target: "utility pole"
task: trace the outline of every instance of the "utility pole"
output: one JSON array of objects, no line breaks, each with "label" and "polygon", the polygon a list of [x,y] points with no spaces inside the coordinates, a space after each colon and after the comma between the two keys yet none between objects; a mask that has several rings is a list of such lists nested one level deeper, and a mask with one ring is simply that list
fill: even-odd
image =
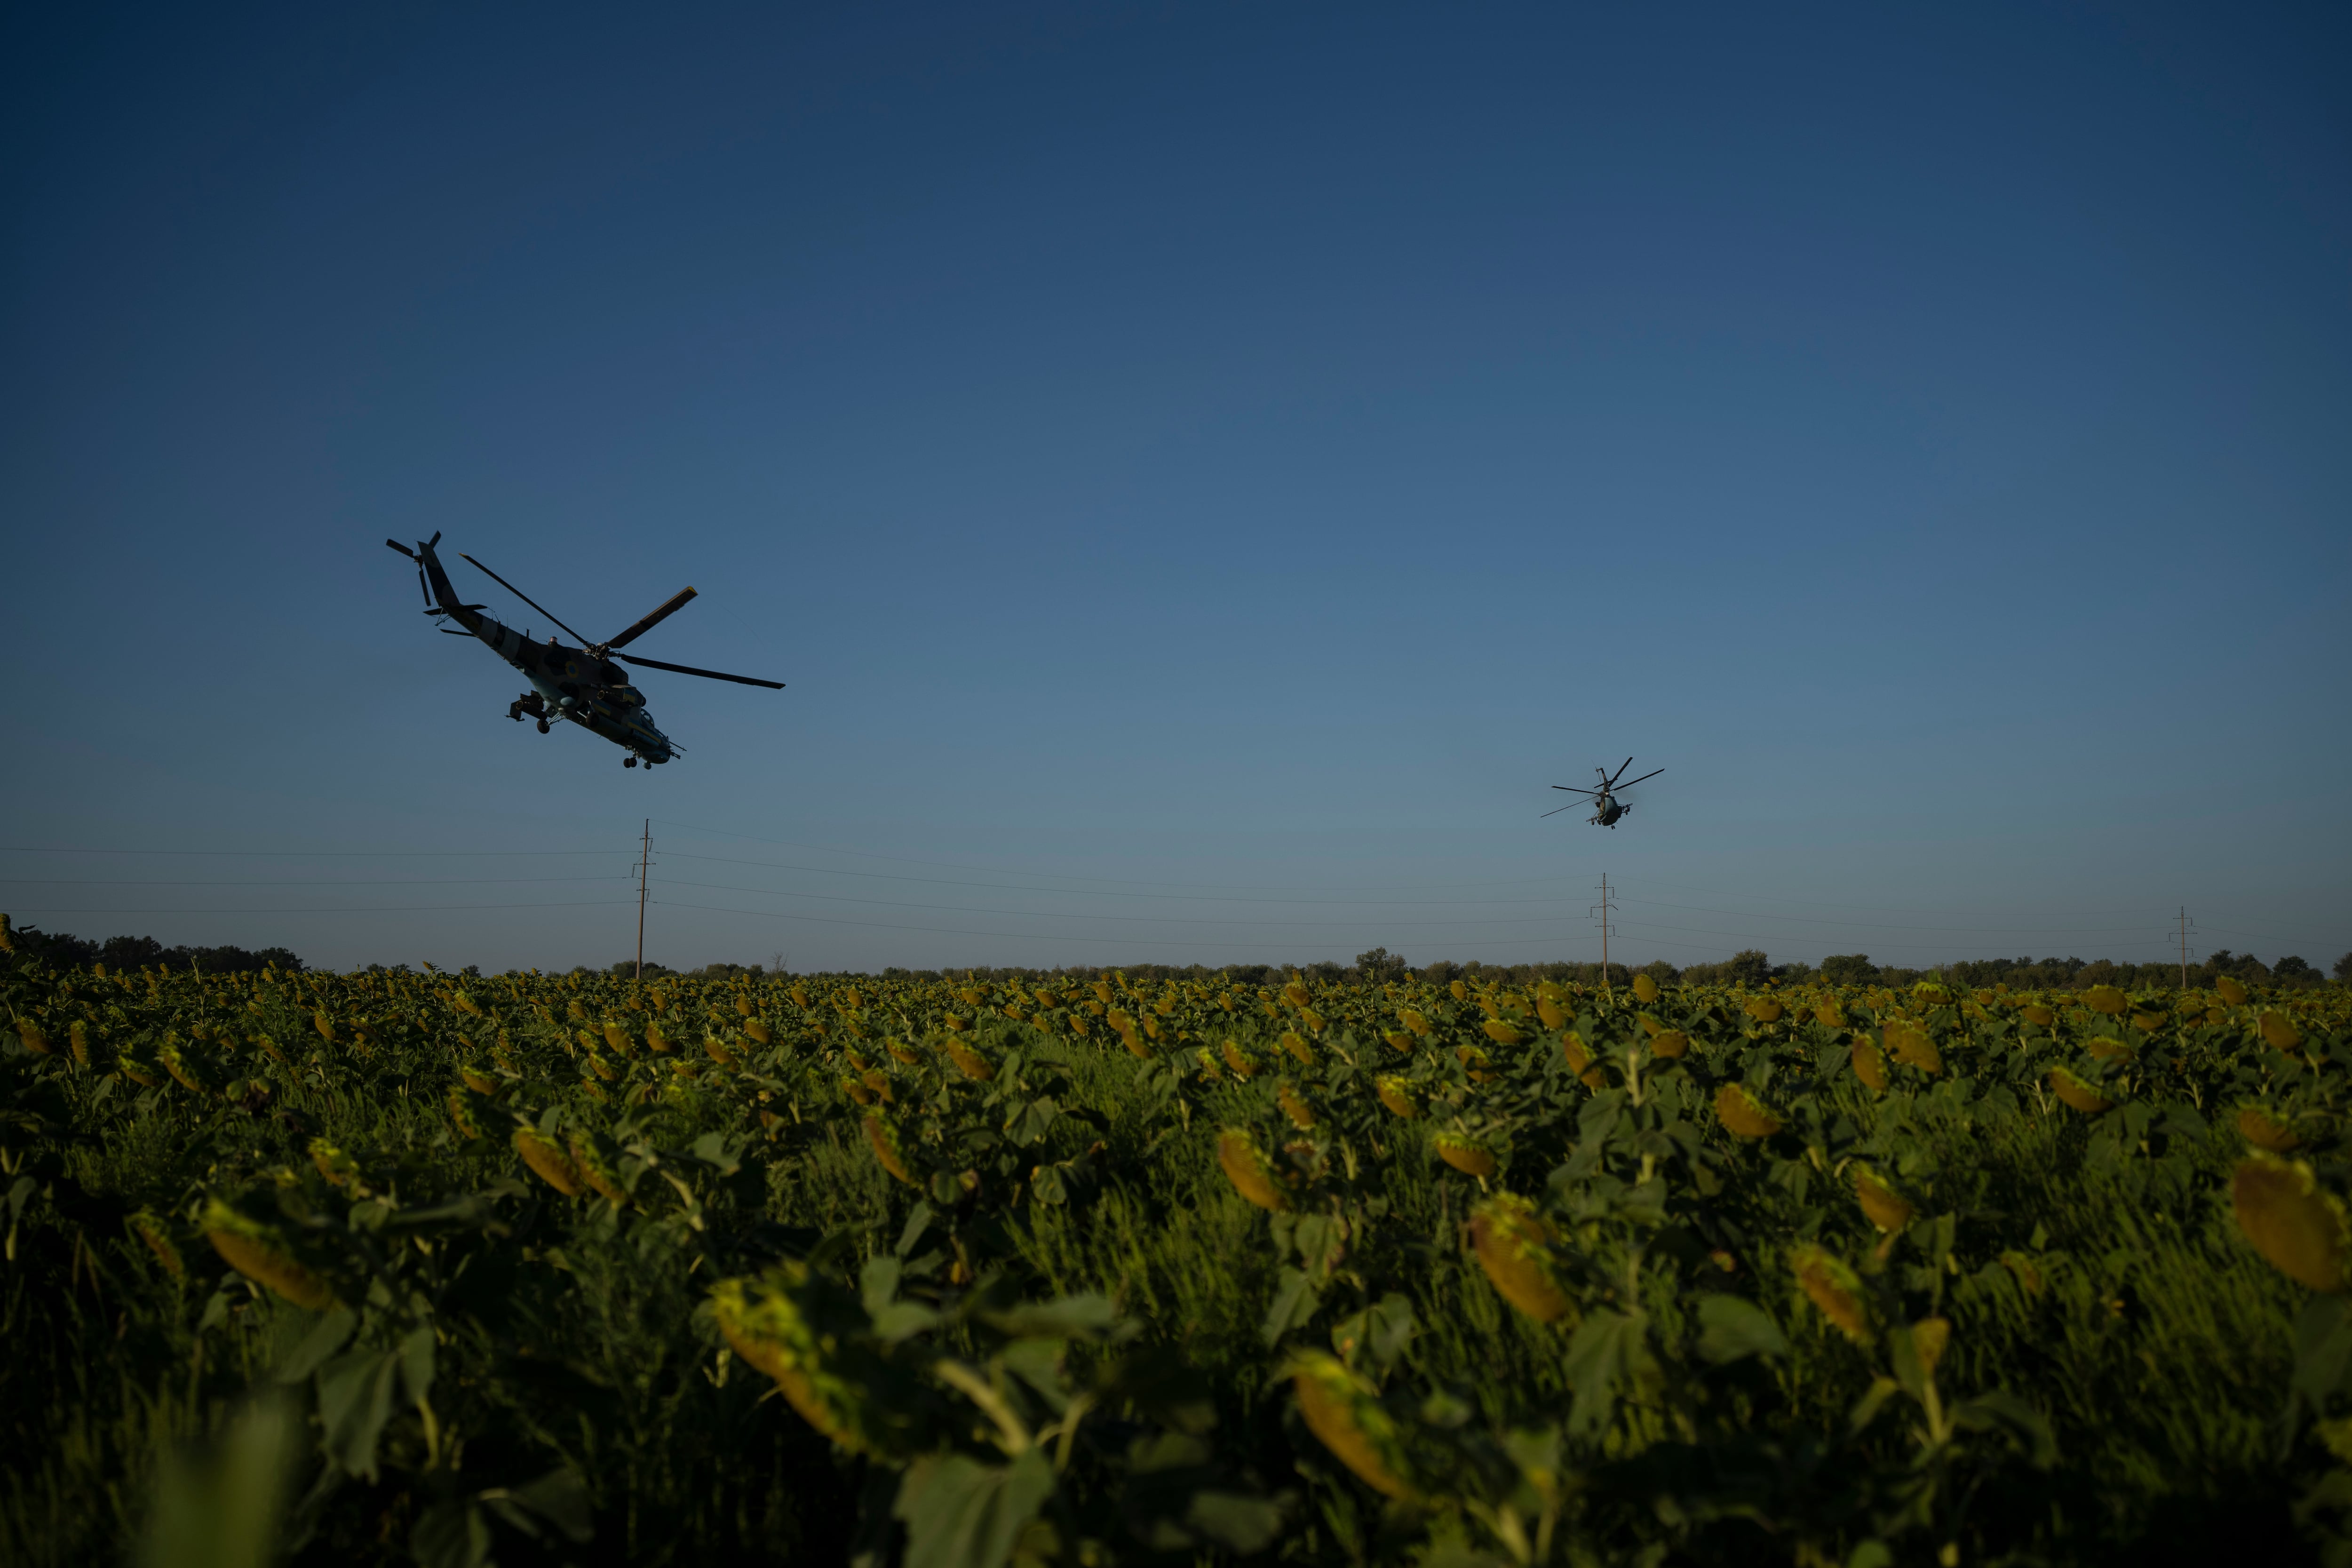
[{"label": "utility pole", "polygon": [[1601,928],[1602,963],[1604,994],[1612,991],[1609,963],[1609,914],[1613,907],[1610,899],[1610,888],[1604,872],[1601,884],[1601,900],[1596,907],[1600,914]]},{"label": "utility pole", "polygon": [[643,952],[650,844],[650,819],[645,821],[644,836],[641,844],[639,917],[638,921],[635,978],[641,981],[644,963]]},{"label": "utility pole", "polygon": [[2179,956],[2180,989],[2185,993],[2188,988],[2186,967],[2186,921],[2185,906],[2181,906],[2179,913]]}]

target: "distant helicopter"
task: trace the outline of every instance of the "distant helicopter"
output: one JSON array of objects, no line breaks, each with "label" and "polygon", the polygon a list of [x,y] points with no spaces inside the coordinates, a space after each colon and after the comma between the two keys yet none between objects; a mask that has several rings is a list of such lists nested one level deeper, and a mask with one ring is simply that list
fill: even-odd
[{"label": "distant helicopter", "polygon": [[782,690],[781,683],[614,653],[686,605],[698,592],[690,585],[611,639],[593,644],[469,555],[460,556],[579,641],[582,647],[569,649],[551,637],[541,644],[481,614],[483,605],[460,603],[434,551],[441,533],[412,549],[390,539],[386,545],[415,562],[428,615],[457,620],[462,632],[441,627],[446,634],[475,637],[525,675],[531,687],[509,706],[509,719],[534,718],[539,733],[549,733],[552,719],[567,719],[625,749],[624,767],[650,766],[672,760],[682,750],[654,726],[643,697],[613,661]]},{"label": "distant helicopter", "polygon": [[[1600,778],[1600,787],[1596,790],[1579,789],[1572,786],[1553,785],[1555,789],[1587,795],[1597,810],[1588,822],[1613,828],[1620,819],[1631,811],[1632,804],[1616,798],[1615,791],[1661,774],[1664,770],[1660,768],[1621,785],[1618,781],[1633,760],[1630,756],[1612,777],[1603,767],[1595,770]],[[1546,817],[1571,808],[1564,806],[1541,815]]]}]

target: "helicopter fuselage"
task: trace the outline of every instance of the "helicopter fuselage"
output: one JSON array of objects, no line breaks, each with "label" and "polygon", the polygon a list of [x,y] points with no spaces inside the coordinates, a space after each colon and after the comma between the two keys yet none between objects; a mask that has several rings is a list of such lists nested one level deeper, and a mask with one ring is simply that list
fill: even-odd
[{"label": "helicopter fuselage", "polygon": [[[1613,827],[1632,808],[1631,803],[1620,800],[1613,793],[1624,773],[1631,766],[1633,759],[1629,756],[1613,775],[1606,768],[1596,768],[1597,783],[1593,788],[1554,784],[1552,788],[1569,793],[1587,795],[1596,810],[1587,820],[1590,824]],[[1664,769],[1656,769],[1632,782],[1637,784],[1664,773]],[[1549,816],[1569,809],[1564,805],[1541,815]]]},{"label": "helicopter fuselage", "polygon": [[653,723],[643,697],[618,665],[581,649],[532,639],[472,607],[463,605],[428,546],[422,560],[436,599],[434,614],[454,621],[524,675],[539,699],[541,721],[566,719],[622,747],[648,767],[673,760],[677,749]]}]

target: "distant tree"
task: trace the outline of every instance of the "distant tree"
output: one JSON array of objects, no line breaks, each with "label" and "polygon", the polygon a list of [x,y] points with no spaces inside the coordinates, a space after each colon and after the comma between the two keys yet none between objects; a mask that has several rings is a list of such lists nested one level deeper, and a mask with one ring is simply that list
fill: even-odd
[{"label": "distant tree", "polygon": [[2332,972],[2336,981],[2352,984],[2352,952],[2347,952],[2336,962],[2332,967]]},{"label": "distant tree", "polygon": [[1822,977],[1827,983],[1839,985],[1863,985],[1871,984],[1877,979],[1878,970],[1866,954],[1830,955],[1823,960],[1821,969]]},{"label": "distant tree", "polygon": [[1643,967],[1639,973],[1649,976],[1654,984],[1664,986],[1675,984],[1681,979],[1681,973],[1675,966],[1664,960],[1656,960]]},{"label": "distant tree", "polygon": [[203,973],[253,973],[272,965],[282,971],[300,972],[305,966],[297,955],[283,947],[272,947],[255,952],[234,946],[202,948],[173,948],[168,962],[176,966],[193,965]]},{"label": "distant tree", "polygon": [[[1444,985],[1456,978],[1459,973],[1459,966],[1452,961],[1439,960],[1426,966],[1420,972],[1420,977],[1426,984]],[[2347,955],[2347,963],[2352,965],[2352,955]]]},{"label": "distant tree", "polygon": [[1358,954],[1353,963],[1365,983],[1370,984],[1381,984],[1402,980],[1411,972],[1403,956],[1391,953],[1383,945]]},{"label": "distant tree", "polygon": [[129,970],[149,965],[210,974],[257,971],[272,963],[282,971],[299,971],[305,966],[296,954],[282,947],[272,947],[255,952],[234,946],[165,948],[152,937],[119,936],[100,942],[83,939],[66,933],[47,933],[32,925],[15,929],[18,963],[34,959],[58,968],[73,968],[103,962],[111,969]]},{"label": "distant tree", "polygon": [[0,955],[0,972],[36,963],[61,969],[86,965],[97,952],[98,943],[63,932],[47,932],[34,925],[15,926],[12,934],[16,952],[12,955]]},{"label": "distant tree", "polygon": [[152,936],[126,936],[110,937],[100,945],[96,957],[111,970],[128,970],[159,963],[166,957],[167,950]]},{"label": "distant tree", "polygon": [[2248,984],[2259,984],[2269,983],[2271,971],[2252,954],[2236,954],[2227,949],[2217,949],[2207,960],[2199,973],[2203,983],[2209,985],[2222,975],[2228,975]]},{"label": "distant tree", "polygon": [[2272,968],[2273,978],[2280,984],[2300,986],[2321,984],[2325,978],[2317,969],[2297,955],[2283,956]]},{"label": "distant tree", "polygon": [[1337,983],[1344,973],[1343,967],[1335,962],[1327,960],[1315,962],[1305,966],[1304,973],[1318,981],[1326,984]]},{"label": "distant tree", "polygon": [[2112,961],[2102,959],[2084,965],[2074,977],[2073,985],[2077,989],[2086,989],[2095,985],[2130,985],[2133,976]]},{"label": "distant tree", "polygon": [[2231,952],[2225,947],[2216,947],[2213,953],[2195,973],[2208,985],[2226,974],[2236,980],[2245,980],[2251,985],[2261,985],[2270,980],[2270,971],[2263,961],[2250,952]]},{"label": "distant tree", "polygon": [[1772,967],[1766,953],[1759,950],[1743,950],[1719,966],[1723,984],[1759,988],[1768,984],[1772,976]]}]

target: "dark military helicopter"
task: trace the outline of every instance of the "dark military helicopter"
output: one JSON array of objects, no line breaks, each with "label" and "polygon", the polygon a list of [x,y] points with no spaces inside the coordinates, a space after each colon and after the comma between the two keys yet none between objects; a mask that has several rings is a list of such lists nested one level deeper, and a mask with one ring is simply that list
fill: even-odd
[{"label": "dark military helicopter", "polygon": [[566,719],[625,749],[624,767],[650,766],[672,760],[682,750],[654,726],[643,697],[614,661],[770,689],[783,689],[782,683],[614,653],[698,596],[690,585],[611,639],[593,644],[468,554],[461,556],[582,644],[569,648],[552,637],[541,643],[480,613],[486,606],[461,603],[435,552],[441,533],[412,549],[388,539],[386,544],[416,563],[428,616],[456,620],[464,630],[441,627],[446,634],[475,637],[525,675],[531,687],[509,706],[509,718],[519,722],[528,714],[543,735],[555,719]]},{"label": "dark military helicopter", "polygon": [[[1553,785],[1555,789],[1587,795],[1596,810],[1588,822],[1613,828],[1620,819],[1631,811],[1632,804],[1617,799],[1614,792],[1662,773],[1665,770],[1660,769],[1622,784],[1618,782],[1633,760],[1630,756],[1612,777],[1604,768],[1595,768],[1600,779],[1600,787],[1596,790],[1579,789],[1572,786]],[[1548,816],[1572,808],[1564,806],[1542,815]]]}]

